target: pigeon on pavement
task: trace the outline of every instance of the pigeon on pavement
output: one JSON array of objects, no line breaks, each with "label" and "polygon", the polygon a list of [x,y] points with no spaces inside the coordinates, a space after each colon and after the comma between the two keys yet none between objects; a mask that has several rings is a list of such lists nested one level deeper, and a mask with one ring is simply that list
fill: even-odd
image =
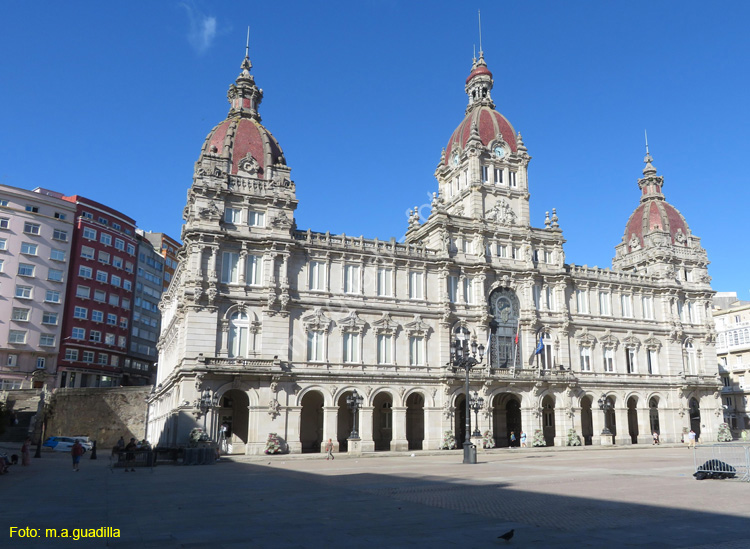
[{"label": "pigeon on pavement", "polygon": [[507,542],[511,540],[511,539],[514,535],[514,529],[511,529],[511,530],[499,536],[498,535],[498,539],[503,539]]}]

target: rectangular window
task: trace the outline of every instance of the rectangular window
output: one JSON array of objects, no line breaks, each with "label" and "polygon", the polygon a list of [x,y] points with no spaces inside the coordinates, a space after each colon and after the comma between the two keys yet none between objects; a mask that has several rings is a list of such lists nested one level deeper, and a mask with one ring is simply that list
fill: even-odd
[{"label": "rectangular window", "polygon": [[74,327],[73,329],[72,327],[71,337],[72,339],[81,340],[85,339],[86,334],[86,330],[83,328],[78,327]]},{"label": "rectangular window", "polygon": [[625,318],[633,318],[632,303],[632,296],[624,293],[621,297],[621,301],[622,315]]},{"label": "rectangular window", "polygon": [[513,188],[517,187],[516,174],[516,172],[510,170],[509,175],[509,183],[511,188]]},{"label": "rectangular window", "polygon": [[324,270],[326,264],[318,261],[310,261],[309,265],[308,280],[308,286],[310,290],[325,290],[325,275]]},{"label": "rectangular window", "polygon": [[95,290],[94,293],[94,301],[101,302],[105,302],[106,300],[106,294],[107,293],[102,290]]},{"label": "rectangular window", "polygon": [[545,295],[546,305],[549,311],[555,311],[554,289],[550,286],[545,286]]},{"label": "rectangular window", "polygon": [[54,214],[54,218],[62,220],[65,220],[67,217],[66,213],[56,212]]},{"label": "rectangular window", "polygon": [[653,297],[651,296],[643,296],[642,299],[643,318],[649,320],[654,320],[654,316]]},{"label": "rectangular window", "polygon": [[495,184],[500,185],[504,184],[503,183],[503,170],[499,168],[495,168],[494,170],[495,180]]},{"label": "rectangular window", "polygon": [[112,263],[113,267],[120,269],[123,267],[123,259],[119,257],[115,256],[113,257],[112,258]]},{"label": "rectangular window", "polygon": [[26,340],[26,336],[27,332],[18,330],[9,330],[9,343],[14,344],[25,344]]},{"label": "rectangular window", "polygon": [[236,224],[241,224],[241,210],[233,208],[226,208],[225,211],[224,221],[227,223]]},{"label": "rectangular window", "polygon": [[353,333],[343,333],[343,347],[344,363],[355,363],[359,362],[359,334]]},{"label": "rectangular window", "polygon": [[125,249],[125,244],[123,240],[119,238],[115,238],[115,247],[117,250],[124,251]]},{"label": "rectangular window", "polygon": [[27,222],[24,225],[24,233],[34,235],[39,235],[41,226],[38,224]]},{"label": "rectangular window", "polygon": [[381,334],[377,336],[377,364],[392,364],[392,357],[391,348],[392,339],[390,335]]},{"label": "rectangular window", "polygon": [[32,287],[16,285],[15,297],[23,299],[30,299],[32,296]]},{"label": "rectangular window", "polygon": [[378,268],[377,283],[377,296],[393,296],[393,270],[389,268]]},{"label": "rectangular window", "polygon": [[89,340],[91,342],[101,342],[101,332],[97,330],[92,330],[90,331]]},{"label": "rectangular window", "polygon": [[18,355],[14,354],[9,354],[7,360],[7,366],[9,367],[13,367],[17,366],[17,361]]},{"label": "rectangular window", "polygon": [[82,361],[85,363],[93,363],[94,361],[94,357],[95,353],[92,351],[83,351],[82,356]]},{"label": "rectangular window", "polygon": [[73,317],[79,319],[87,319],[88,313],[88,312],[87,308],[76,306],[74,308],[74,312]]},{"label": "rectangular window", "polygon": [[225,252],[222,255],[222,262],[221,281],[224,283],[239,283],[239,253]]},{"label": "rectangular window", "polygon": [[81,251],[81,257],[85,259],[94,259],[95,255],[95,250],[91,247],[86,246],[82,246]]},{"label": "rectangular window", "polygon": [[110,246],[112,243],[112,236],[109,234],[105,233],[101,233],[100,236],[100,242],[106,246]]},{"label": "rectangular window", "polygon": [[489,179],[488,177],[488,173],[489,171],[488,166],[481,166],[481,170],[482,180],[483,183],[487,183]]},{"label": "rectangular window", "polygon": [[261,227],[265,226],[265,212],[259,212],[250,210],[248,217],[248,222],[249,226]]},{"label": "rectangular window", "polygon": [[507,258],[507,246],[499,244],[497,244],[497,256],[501,258]]},{"label": "rectangular window", "polygon": [[3,238],[0,238],[0,250],[6,250],[7,248],[7,239]]},{"label": "rectangular window", "polygon": [[18,276],[33,277],[35,272],[35,266],[30,264],[19,263]]},{"label": "rectangular window", "polygon": [[7,199],[3,198],[0,198],[0,206],[2,206],[7,207],[9,203]]},{"label": "rectangular window", "polygon": [[22,308],[18,308],[14,307],[12,310],[12,314],[11,319],[17,322],[28,322],[30,315],[30,309]]},{"label": "rectangular window", "polygon": [[28,205],[25,206],[25,211],[34,213],[38,213],[40,211],[39,210],[38,206]]},{"label": "rectangular window", "polygon": [[109,305],[114,306],[119,306],[119,296],[110,293],[108,301]]},{"label": "rectangular window", "polygon": [[599,292],[599,297],[600,315],[611,315],[611,308],[610,293],[605,291],[601,291],[603,292]]},{"label": "rectangular window", "polygon": [[603,353],[604,363],[604,371],[610,373],[614,372],[614,350],[610,348],[606,348]]},{"label": "rectangular window", "polygon": [[93,271],[92,268],[85,266],[81,265],[80,267],[79,265],[79,277],[89,279],[91,279],[93,275]]},{"label": "rectangular window", "polygon": [[415,366],[419,366],[424,365],[424,338],[420,336],[413,336],[409,338],[409,353],[410,365]]},{"label": "rectangular window", "polygon": [[409,271],[409,295],[410,299],[416,299],[420,300],[424,299],[424,273],[417,271]]},{"label": "rectangular window", "polygon": [[23,242],[21,246],[21,253],[23,254],[32,255],[36,256],[37,254],[38,246],[35,244],[24,242]]},{"label": "rectangular window", "polygon": [[[127,328],[128,324],[128,319],[125,317],[120,317],[119,322],[119,326],[122,328]],[[135,312],[134,314],[134,319],[135,317]]]},{"label": "rectangular window", "polygon": [[48,275],[47,279],[50,281],[57,282],[62,282],[63,280],[63,271],[61,270],[53,269],[49,269],[48,271]]},{"label": "rectangular window", "polygon": [[534,306],[536,310],[541,310],[541,288],[539,284],[535,284],[532,289],[533,295],[533,300]]},{"label": "rectangular window", "polygon": [[115,334],[109,333],[108,332],[105,336],[105,344],[110,345],[114,345],[115,343]]},{"label": "rectangular window", "polygon": [[109,359],[109,355],[106,353],[99,353],[97,359],[97,363],[100,365],[108,365]]},{"label": "rectangular window", "polygon": [[112,325],[117,325],[117,315],[108,312],[107,317],[107,324]]},{"label": "rectangular window", "polygon": [[131,281],[127,280],[124,280],[123,283],[123,289],[127,291],[131,291],[132,289],[132,285]]},{"label": "rectangular window", "polygon": [[110,365],[114,367],[118,367],[119,365],[119,357],[116,355],[112,355],[111,358]]},{"label": "rectangular window", "polygon": [[694,324],[698,323],[698,319],[697,308],[692,302],[688,302],[687,305],[689,322]]},{"label": "rectangular window", "polygon": [[648,374],[658,374],[658,360],[657,351],[654,349],[647,349],[647,358]]},{"label": "rectangular window", "polygon": [[113,286],[118,287],[122,286],[121,285],[122,280],[120,277],[113,274],[110,278],[110,282]]},{"label": "rectangular window", "polygon": [[[122,308],[128,310],[130,309],[130,299],[126,298],[122,298]],[[154,309],[155,313],[158,309],[158,307],[154,306]]]},{"label": "rectangular window", "polygon": [[50,259],[54,261],[65,261],[66,259],[66,253],[64,250],[52,249],[50,251]]},{"label": "rectangular window", "polygon": [[636,350],[633,348],[626,348],[625,351],[626,365],[627,373],[637,373],[636,360]]},{"label": "rectangular window", "polygon": [[135,248],[133,244],[127,244],[127,253],[130,255],[134,255],[135,253]]},{"label": "rectangular window", "polygon": [[97,221],[101,224],[103,225],[107,225],[108,224],[108,220],[106,218],[100,217],[99,217]]},{"label": "rectangular window", "polygon": [[447,278],[448,292],[448,298],[450,302],[454,303],[457,299],[458,281],[458,277],[454,276],[450,276]]},{"label": "rectangular window", "polygon": [[68,233],[65,231],[57,229],[54,229],[53,234],[53,239],[56,240],[63,241],[67,241],[68,239]]},{"label": "rectangular window", "polygon": [[122,348],[126,347],[126,337],[124,336],[118,336],[118,342],[117,346]]},{"label": "rectangular window", "polygon": [[308,331],[307,358],[308,361],[319,362],[323,361],[323,340],[324,334],[320,331]]},{"label": "rectangular window", "polygon": [[357,265],[344,265],[344,293],[355,294],[360,292],[360,267]]},{"label": "rectangular window", "polygon": [[581,372],[591,372],[591,347],[582,347],[580,350],[580,354]]},{"label": "rectangular window", "polygon": [[68,361],[77,361],[78,359],[78,351],[77,349],[73,349],[67,348],[65,352],[65,360]]},{"label": "rectangular window", "polygon": [[86,298],[86,299],[90,297],[90,288],[88,287],[78,285],[76,289],[76,297],[82,298]]},{"label": "rectangular window", "polygon": [[546,249],[543,253],[544,259],[544,263],[548,264],[552,264],[553,263],[552,252],[547,250]]},{"label": "rectangular window", "polygon": [[474,287],[474,282],[473,278],[467,276],[463,279],[463,283],[464,299],[466,304],[475,304]]},{"label": "rectangular window", "polygon": [[53,346],[55,345],[55,341],[56,339],[54,334],[40,334],[40,346]]},{"label": "rectangular window", "polygon": [[9,226],[9,218],[4,217],[0,217],[0,229],[7,229]]},{"label": "rectangular window", "polygon": [[83,232],[83,238],[89,240],[96,240],[97,238],[97,232],[95,229],[88,227],[84,227]]},{"label": "rectangular window", "polygon": [[61,301],[61,293],[60,291],[52,290],[47,290],[45,294],[45,300],[46,302],[55,303],[60,303]]},{"label": "rectangular window", "polygon": [[43,312],[42,324],[49,325],[58,325],[58,313],[54,312]]},{"label": "rectangular window", "polygon": [[247,256],[247,262],[246,283],[249,285],[260,286],[262,283],[262,256],[254,255],[251,254]]},{"label": "rectangular window", "polygon": [[98,257],[98,261],[103,264],[109,264],[111,255],[107,252],[101,251],[99,251]]}]

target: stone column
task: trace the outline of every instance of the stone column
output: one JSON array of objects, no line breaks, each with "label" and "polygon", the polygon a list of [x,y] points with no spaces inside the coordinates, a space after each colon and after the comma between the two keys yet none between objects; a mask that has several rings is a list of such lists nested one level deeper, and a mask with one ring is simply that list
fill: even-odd
[{"label": "stone column", "polygon": [[439,407],[430,407],[424,406],[424,429],[423,450],[434,450],[439,449],[442,442],[442,424],[443,410]]},{"label": "stone column", "polygon": [[373,415],[374,407],[370,406],[364,406],[359,409],[359,427],[358,431],[361,439],[361,452],[374,452],[373,427]]},{"label": "stone column", "polygon": [[338,406],[323,406],[323,439],[321,442],[321,453],[325,453],[325,445],[330,437],[332,440],[334,453],[339,451],[339,445],[337,437],[337,422]]},{"label": "stone column", "polygon": [[[532,407],[529,408],[521,407],[522,423],[522,429],[525,434],[526,432],[526,441],[527,447],[531,447],[535,430],[541,429],[539,418],[535,414],[538,408]],[[520,445],[520,433],[518,433],[519,443]]]},{"label": "stone column", "polygon": [[[636,407],[639,433],[637,439],[639,444],[652,444],[653,440],[650,422],[650,411],[648,407]],[[643,404],[647,405],[647,401],[643,401]]]},{"label": "stone column", "polygon": [[404,451],[408,450],[408,442],[406,438],[406,407],[400,407],[392,406],[392,430],[391,451]]},{"label": "stone column", "polygon": [[239,257],[239,282],[242,286],[246,284],[246,277],[247,257],[248,253],[244,247],[240,252]]},{"label": "stone column", "polygon": [[592,439],[592,445],[602,445],[603,439],[606,445],[611,445],[611,437],[600,436],[605,425],[605,420],[604,413],[598,407],[595,401],[591,408],[592,416],[592,426],[593,430]]},{"label": "stone column", "polygon": [[555,407],[554,411],[555,423],[555,429],[554,446],[565,446],[567,438],[567,432],[570,427],[570,419],[568,416],[568,408]]},{"label": "stone column", "polygon": [[220,345],[219,356],[226,357],[228,356],[228,343],[229,321],[220,321]]},{"label": "stone column", "polygon": [[623,401],[622,405],[616,405],[614,409],[616,425],[616,430],[615,443],[618,445],[631,445],[632,442],[629,431],[628,414],[628,410]]},{"label": "stone column", "polygon": [[285,437],[289,452],[296,454],[301,453],[302,451],[300,436],[301,420],[301,416],[302,406],[286,406],[287,420],[286,425],[287,425]]}]

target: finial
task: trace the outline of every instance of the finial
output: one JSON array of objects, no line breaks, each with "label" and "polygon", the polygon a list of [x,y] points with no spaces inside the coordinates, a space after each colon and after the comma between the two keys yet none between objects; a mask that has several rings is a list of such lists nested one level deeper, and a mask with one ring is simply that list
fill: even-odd
[{"label": "finial", "polygon": [[483,50],[482,48],[481,27],[481,12],[482,11],[478,10],[478,14],[479,34],[479,44],[480,58],[482,55]]},{"label": "finial", "polygon": [[552,208],[552,210],[551,225],[553,229],[558,229],[559,227],[559,219],[556,213],[556,208]]},{"label": "finial", "polygon": [[644,130],[645,140],[646,150],[647,156],[649,153],[648,141],[647,134],[647,130]]},{"label": "finial", "polygon": [[248,59],[249,57],[249,39],[250,29],[248,25],[247,32],[246,49],[246,53],[245,58]]},{"label": "finial", "polygon": [[551,224],[550,216],[549,215],[549,211],[546,211],[545,214],[545,218],[544,223],[546,228],[549,229]]}]

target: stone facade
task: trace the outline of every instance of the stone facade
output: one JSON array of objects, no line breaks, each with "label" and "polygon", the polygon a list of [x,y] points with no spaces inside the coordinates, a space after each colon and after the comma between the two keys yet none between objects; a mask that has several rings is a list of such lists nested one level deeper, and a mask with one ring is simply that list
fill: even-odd
[{"label": "stone facade", "polygon": [[[717,340],[717,356],[722,383],[722,405],[725,419],[736,436],[744,430],[750,431],[750,408],[747,403],[750,398],[750,302],[737,300],[736,293],[720,293],[714,301],[715,308],[713,312],[716,322],[718,335]],[[734,299],[722,298],[730,294]]]},{"label": "stone facade", "polygon": [[[289,166],[278,143],[260,121],[258,109],[263,93],[255,84],[248,57],[229,93],[230,115],[209,133],[197,163],[184,214],[183,246],[175,276],[160,305],[163,313],[157,386],[149,401],[149,433],[155,443],[184,444],[192,427],[204,425],[214,439],[224,425],[235,453],[262,453],[269,433],[277,433],[292,452],[319,451],[330,437],[338,450],[346,449],[353,420],[345,402],[355,389],[363,398],[358,424],[362,450],[438,449],[448,429],[463,439],[465,419],[464,371],[451,368],[451,342],[458,336],[487,346],[487,356],[470,373],[470,391],[484,397],[477,427],[506,447],[510,431],[541,432],[548,445],[563,445],[571,428],[588,444],[648,443],[655,429],[665,441],[676,441],[689,427],[713,439],[722,418],[706,253],[680,213],[664,200],[663,183],[648,154],[640,184],[641,202],[628,221],[611,270],[566,264],[559,218],[553,209],[542,228],[531,227],[529,213],[528,148],[508,120],[496,111],[491,96],[493,79],[481,52],[465,84],[469,102],[463,120],[451,136],[435,172],[439,187],[426,220],[414,208],[404,242],[374,240],[297,229],[293,214],[298,204]],[[599,400],[612,406],[606,414],[599,408]],[[606,425],[614,435],[600,436]]]}]

